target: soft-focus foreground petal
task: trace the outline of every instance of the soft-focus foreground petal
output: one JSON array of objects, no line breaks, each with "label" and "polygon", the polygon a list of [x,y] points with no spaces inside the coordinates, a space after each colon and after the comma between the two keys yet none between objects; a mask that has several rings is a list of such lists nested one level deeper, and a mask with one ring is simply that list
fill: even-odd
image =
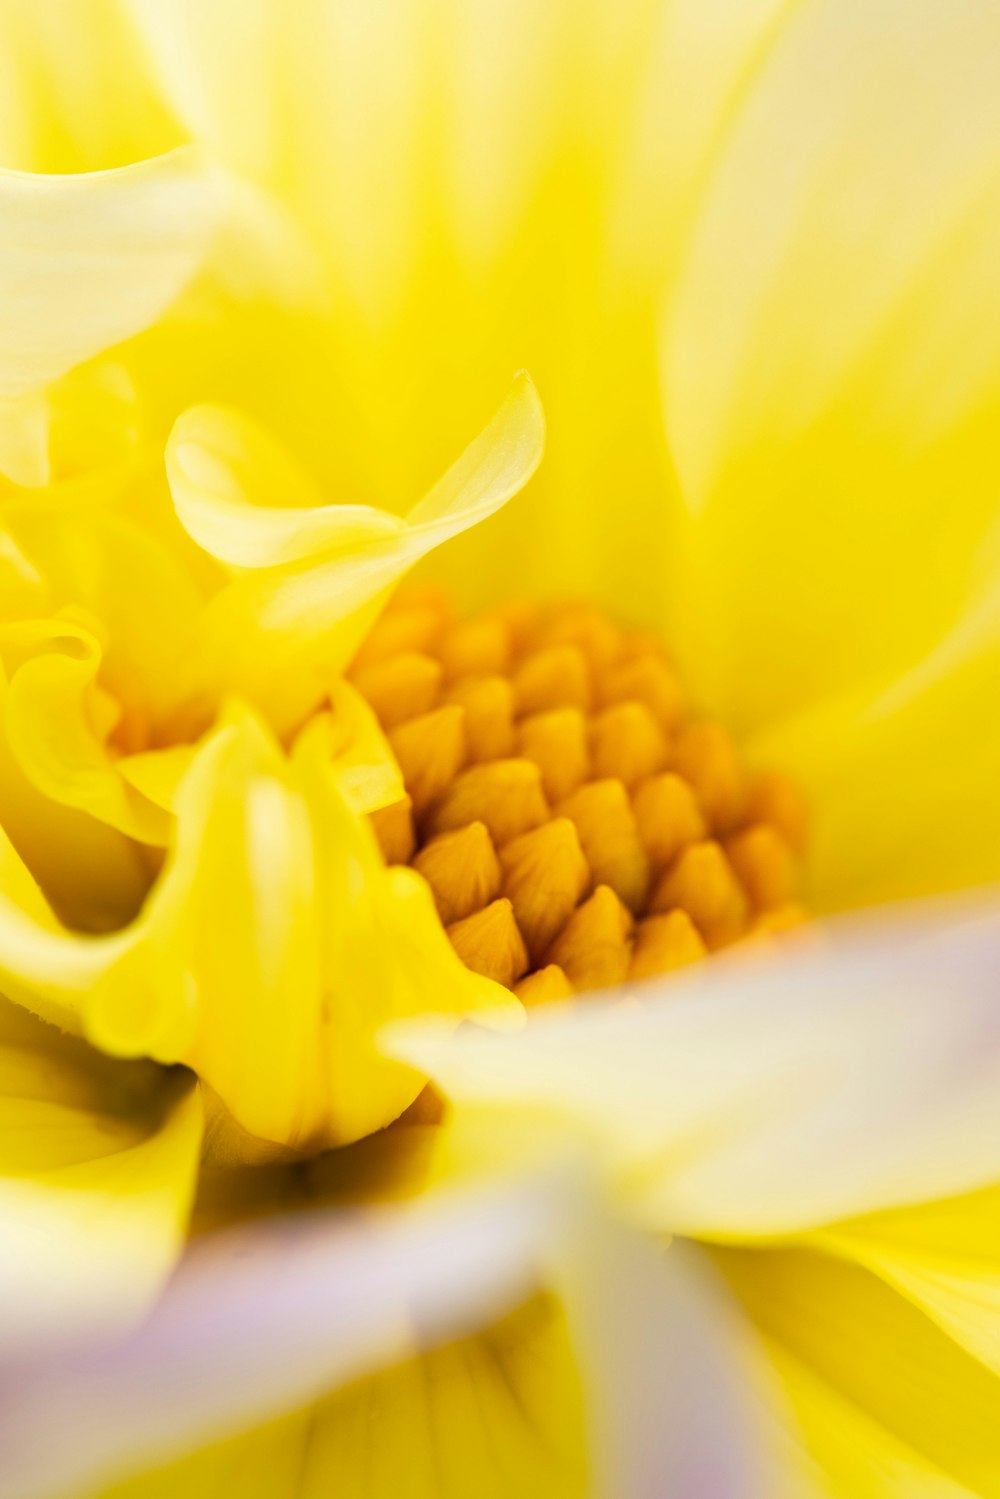
[{"label": "soft-focus foreground petal", "polygon": [[0,170],[0,398],[9,402],[42,387],[103,350],[141,331],[160,315],[198,269],[222,216],[221,186],[196,150],[185,147],[129,167],[75,176],[45,176]]},{"label": "soft-focus foreground petal", "polygon": [[468,1029],[447,1037],[411,1030],[386,1037],[393,1052],[425,1070],[448,1096],[567,1117],[589,1130],[644,1221],[659,1230],[742,1237],[790,1232],[857,1213],[966,1191],[993,1182],[1000,1170],[1000,1028],[995,999],[1000,923],[993,907],[943,903],[872,919],[831,923],[815,940],[769,954],[721,959],[689,976],[635,990],[637,1003],[593,1004],[559,1013],[533,1012],[525,1031],[500,1037]]},{"label": "soft-focus foreground petal", "polygon": [[759,1478],[734,1377],[727,1314],[704,1270],[683,1257],[663,1254],[597,1220],[573,1182],[555,1173],[548,1155],[544,1166],[525,1176],[430,1197],[398,1209],[276,1220],[197,1241],[146,1325],[130,1338],[22,1374],[4,1390],[0,1474],[10,1499],[102,1492],[116,1478],[115,1494],[208,1494],[232,1487],[273,1499],[360,1486],[375,1499],[399,1496],[613,1495],[615,1499],[694,1499],[705,1494],[750,1499]]},{"label": "soft-focus foreground petal", "polygon": [[178,419],[167,447],[167,471],[178,516],[195,540],[224,562],[248,568],[217,595],[206,612],[203,639],[187,695],[196,717],[223,692],[236,692],[264,710],[280,732],[295,726],[322,695],[335,672],[346,665],[388,590],[414,563],[440,544],[493,514],[528,482],[542,458],[545,420],[532,381],[521,373],[498,413],[427,495],[401,520],[366,506],[310,504],[316,493],[272,440],[245,417],[219,408],[197,408]]},{"label": "soft-focus foreground petal", "polygon": [[947,626],[965,594],[971,553],[993,513],[998,476],[995,430],[1000,396],[1000,339],[993,310],[1000,304],[1000,99],[995,84],[1000,12],[979,0],[958,0],[944,10],[932,0],[881,0],[849,5],[824,0],[796,8],[762,63],[718,150],[670,302],[664,347],[665,419],[690,515],[687,571],[691,586],[680,637],[696,680],[737,728],[753,727],[867,676],[912,665]]},{"label": "soft-focus foreground petal", "polygon": [[201,1103],[192,1079],[160,1073],[153,1065],[113,1062],[2,1000],[0,1016],[0,1369],[29,1351],[37,1357],[49,1343],[121,1333],[146,1312],[181,1253],[197,1172],[202,1126]]},{"label": "soft-focus foreground petal", "polygon": [[992,1499],[1000,1493],[1000,1453],[996,1439],[1000,1381],[905,1299],[866,1271],[818,1253],[801,1250],[759,1252],[727,1249],[717,1255],[728,1279],[770,1344],[799,1424],[798,1437],[824,1474],[821,1492],[849,1499],[886,1499],[903,1494],[920,1499]]}]

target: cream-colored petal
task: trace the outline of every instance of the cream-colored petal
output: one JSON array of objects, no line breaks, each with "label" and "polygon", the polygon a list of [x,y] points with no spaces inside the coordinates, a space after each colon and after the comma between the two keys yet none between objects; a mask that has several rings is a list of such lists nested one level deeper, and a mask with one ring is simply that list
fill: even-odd
[{"label": "cream-colored petal", "polygon": [[223,212],[222,188],[194,149],[183,148],[130,167],[78,176],[46,176],[0,171],[0,395],[9,398],[52,381],[85,360],[147,327],[169,305],[200,265]]},{"label": "cream-colored petal", "polygon": [[751,1317],[771,1343],[800,1427],[790,1438],[801,1443],[818,1468],[822,1492],[850,1499],[883,1499],[902,1494],[928,1499],[990,1499],[1000,1493],[1000,1455],[996,1440],[996,1415],[1000,1398],[1000,1381],[911,1305],[868,1272],[810,1251],[726,1251],[720,1253],[722,1267]]},{"label": "cream-colored petal", "polygon": [[48,1344],[121,1334],[144,1313],[161,1288],[181,1249],[194,1188],[201,1137],[201,1104],[191,1080],[168,1076],[151,1065],[114,1063],[2,1001],[0,1012],[0,1300],[3,1326],[0,1365],[17,1355],[39,1355]]},{"label": "cream-colored petal", "polygon": [[644,1221],[660,1230],[726,1237],[764,1236],[801,1229],[873,1209],[957,1193],[992,1182],[1000,1169],[1000,1041],[994,996],[1000,922],[990,903],[977,907],[930,906],[819,930],[813,939],[773,954],[716,961],[689,975],[635,989],[639,1004],[595,1004],[561,1013],[533,1011],[525,1031],[500,1037],[466,1029],[446,1038],[401,1030],[385,1038],[392,1051],[425,1070],[447,1096],[572,1120],[586,1130]]},{"label": "cream-colored petal", "polygon": [[[498,413],[402,524],[352,506],[343,525],[336,506],[315,511],[315,519],[294,509],[263,511],[241,487],[240,475],[257,484],[248,455],[266,450],[268,472],[289,470],[272,445],[246,424],[216,412],[197,415],[200,458],[192,456],[195,440],[184,417],[168,452],[168,472],[181,520],[191,514],[206,540],[210,534],[228,558],[253,561],[254,569],[236,578],[211,601],[203,625],[203,639],[179,713],[198,716],[224,692],[237,692],[263,709],[279,732],[297,726],[322,695],[333,674],[345,666],[390,586],[427,552],[494,513],[525,485],[541,461],[545,422],[531,379],[521,374]],[[211,491],[192,493],[192,479],[211,480]],[[239,511],[238,494],[243,496],[239,528],[233,533],[233,520]]]},{"label": "cream-colored petal", "polygon": [[990,309],[1000,304],[1000,158],[997,147],[1000,112],[992,62],[1000,37],[1000,16],[990,7],[964,0],[943,12],[930,0],[881,0],[849,6],[827,0],[799,8],[781,32],[732,125],[700,205],[668,312],[664,349],[665,411],[670,441],[689,508],[679,637],[698,685],[738,727],[758,727],[775,716],[917,660],[947,627],[963,598],[972,551],[993,514],[998,476],[995,430],[1000,391],[1000,341]]}]

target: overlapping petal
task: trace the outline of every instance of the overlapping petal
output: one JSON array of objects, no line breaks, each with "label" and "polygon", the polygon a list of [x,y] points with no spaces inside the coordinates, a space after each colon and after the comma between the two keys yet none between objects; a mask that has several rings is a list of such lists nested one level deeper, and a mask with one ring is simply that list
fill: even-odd
[{"label": "overlapping petal", "polygon": [[26,400],[74,367],[147,327],[174,299],[200,265],[223,214],[222,186],[196,151],[184,148],[130,167],[76,176],[46,176],[0,171],[0,393],[17,431],[17,445],[3,444],[15,479],[39,481],[45,477],[44,453],[37,452],[48,433],[44,420],[26,428]]},{"label": "overlapping petal", "polygon": [[[693,1499],[709,1485],[725,1499],[751,1495],[760,1472],[729,1353],[729,1319],[710,1278],[687,1260],[662,1256],[602,1221],[545,1149],[533,1172],[426,1198],[403,1209],[257,1225],[195,1246],[153,1315],[135,1336],[48,1368],[4,1393],[4,1491],[18,1497],[104,1491],[109,1478],[126,1479],[116,1494],[202,1493],[238,1480],[247,1492],[283,1496],[363,1480],[372,1495],[467,1494],[471,1474],[480,1494],[646,1496]],[[46,1440],[54,1423],[80,1430],[73,1449]]]},{"label": "overlapping petal", "polygon": [[795,1250],[760,1252],[732,1249],[719,1254],[729,1280],[772,1345],[801,1426],[793,1439],[806,1442],[830,1492],[868,1499],[902,1493],[935,1499],[962,1499],[973,1494],[988,1499],[1000,1492],[1000,1455],[995,1438],[1000,1383],[992,1372],[962,1349],[911,1304],[866,1271],[821,1254]]},{"label": "overlapping petal", "polygon": [[196,1179],[202,1128],[201,1104],[191,1078],[169,1077],[150,1064],[115,1063],[3,1001],[0,1010],[0,1296],[3,1306],[0,1363],[62,1343],[124,1331],[144,1314],[162,1287],[182,1248]]}]

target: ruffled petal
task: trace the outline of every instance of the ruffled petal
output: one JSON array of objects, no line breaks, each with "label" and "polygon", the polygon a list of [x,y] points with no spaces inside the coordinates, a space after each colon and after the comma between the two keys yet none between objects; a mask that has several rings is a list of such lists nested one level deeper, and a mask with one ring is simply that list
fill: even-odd
[{"label": "ruffled petal", "polygon": [[[363,507],[324,506],[311,512],[302,508],[302,484],[273,443],[246,421],[214,409],[182,416],[168,446],[167,469],[179,516],[199,541],[210,544],[226,560],[252,566],[215,597],[205,614],[203,640],[187,693],[187,712],[197,719],[224,691],[239,693],[263,709],[280,732],[296,726],[316,703],[335,672],[345,666],[391,585],[427,552],[494,513],[525,485],[540,462],[544,439],[543,413],[532,383],[523,373],[492,421],[403,522]],[[291,509],[261,506],[254,460],[260,455],[264,477],[276,482],[278,494],[292,496]]]},{"label": "ruffled petal", "polygon": [[54,801],[89,814],[134,839],[154,845],[166,846],[173,826],[169,813],[123,776],[96,724],[97,678],[103,656],[98,640],[88,631],[64,621],[44,620],[0,629],[0,648],[33,648],[35,652],[13,672],[6,695],[5,726],[9,743],[22,772],[38,792]]},{"label": "ruffled petal", "polygon": [[446,1038],[400,1030],[384,1038],[393,1053],[424,1069],[449,1098],[561,1116],[586,1130],[644,1222],[659,1230],[744,1238],[792,1232],[859,1213],[983,1187],[1000,1175],[1000,1029],[994,997],[1000,927],[994,910],[986,907],[924,908],[820,931],[815,939],[772,955],[720,960],[688,976],[634,990],[641,1004],[598,1004],[561,1013],[534,1011],[521,1034],[494,1037],[469,1028]]},{"label": "ruffled petal", "polygon": [[119,1335],[143,1314],[160,1289],[181,1250],[196,1177],[201,1137],[201,1104],[192,1082],[160,1073],[153,1065],[113,1063],[4,1002],[0,1008],[0,1212],[4,1225],[0,1255],[0,1304],[4,1308],[0,1366],[17,1355],[39,1355],[51,1341],[65,1344],[82,1337]]},{"label": "ruffled petal", "polygon": [[729,1281],[774,1350],[799,1427],[790,1434],[814,1461],[823,1491],[856,1499],[885,1499],[903,1493],[926,1499],[990,1499],[1000,1493],[1000,1455],[996,1440],[996,1415],[1000,1398],[1000,1381],[906,1300],[866,1271],[820,1254],[794,1250],[762,1252],[727,1250],[718,1255]]}]

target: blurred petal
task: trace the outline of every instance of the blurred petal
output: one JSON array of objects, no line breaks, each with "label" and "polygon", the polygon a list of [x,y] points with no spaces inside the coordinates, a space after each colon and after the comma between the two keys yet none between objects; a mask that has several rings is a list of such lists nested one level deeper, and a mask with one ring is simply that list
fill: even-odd
[{"label": "blurred petal", "polygon": [[36,1357],[50,1341],[119,1334],[144,1312],[161,1287],[181,1249],[194,1188],[201,1137],[201,1105],[191,1082],[165,1076],[150,1065],[112,1062],[3,1002],[0,1013],[0,1303],[3,1307],[0,1365],[29,1350]]},{"label": "blurred petal", "polygon": [[[216,556],[253,567],[222,590],[207,609],[203,642],[189,691],[195,713],[225,691],[237,692],[264,709],[279,731],[296,726],[320,697],[335,672],[346,665],[389,587],[428,551],[495,512],[525,485],[541,461],[545,421],[531,380],[522,373],[496,415],[404,522],[358,506],[302,509],[303,484],[274,443],[243,419],[218,411],[189,413],[180,419],[168,444],[167,469],[179,516],[201,543],[211,542]],[[258,459],[265,482],[281,497],[291,496],[291,509],[264,508],[258,488]]]},{"label": "blurred petal", "polygon": [[53,380],[88,358],[142,330],[161,314],[197,270],[222,214],[221,189],[196,152],[186,148],[121,169],[77,176],[40,176],[0,170],[0,395],[8,399]]},{"label": "blurred petal", "polygon": [[71,7],[58,0],[34,0],[28,7],[15,0],[0,3],[0,86],[5,106],[0,124],[0,160],[6,165],[43,173],[91,171],[120,166],[164,152],[181,141],[180,129],[156,90],[136,35],[119,0],[75,0]]},{"label": "blurred petal", "polygon": [[962,1499],[969,1493],[989,1499],[1000,1493],[1000,1454],[995,1437],[1000,1381],[909,1303],[867,1272],[819,1254],[793,1250],[763,1252],[724,1250],[719,1257],[728,1279],[762,1332],[774,1343],[793,1403],[801,1405],[802,1437],[833,1483],[832,1492],[859,1499],[905,1493],[933,1499]]},{"label": "blurred petal", "polygon": [[814,808],[808,862],[809,898],[815,909],[832,910],[976,886],[1000,880],[1000,806],[994,792],[996,766],[1000,758],[1000,721],[993,687],[1000,664],[1000,571],[994,535],[975,557],[979,572],[964,609],[929,652],[896,677],[876,680],[768,727],[751,743],[750,752],[760,764],[778,764],[795,774]]},{"label": "blurred petal", "polygon": [[570,1119],[586,1129],[644,1221],[660,1230],[741,1238],[793,1231],[857,1213],[961,1192],[992,1183],[1000,1172],[1000,1033],[995,996],[1000,920],[992,906],[942,905],[831,926],[814,941],[742,960],[734,954],[686,977],[635,989],[639,1004],[590,1005],[561,1013],[534,1011],[522,1033],[494,1037],[469,1028],[447,1037],[400,1027],[385,1044],[429,1074],[448,1097]]},{"label": "blurred petal", "polygon": [[854,6],[823,0],[796,10],[767,55],[729,130],[705,190],[670,305],[664,346],[665,408],[670,440],[690,514],[682,643],[699,685],[738,728],[749,728],[917,660],[941,634],[963,600],[970,557],[993,513],[998,477],[994,436],[1000,396],[1000,342],[993,310],[1000,302],[999,97],[994,83],[1000,12],[979,0],[959,0],[944,11],[932,0],[878,0]]},{"label": "blurred petal", "polygon": [[[36,1370],[5,1390],[1,1473],[11,1499],[94,1490],[100,1482],[170,1463],[115,1492],[208,1494],[237,1480],[277,1499],[362,1482],[373,1496],[468,1495],[560,1495],[601,1492],[618,1499],[694,1499],[709,1492],[724,1499],[755,1495],[758,1476],[731,1367],[727,1313],[710,1278],[600,1223],[549,1162],[528,1176],[428,1198],[411,1207],[369,1215],[326,1216],[261,1224],[196,1244],[145,1327],[125,1342]],[[49,1440],[52,1429],[73,1433],[73,1442]],[[594,1446],[582,1446],[589,1416]]]}]

